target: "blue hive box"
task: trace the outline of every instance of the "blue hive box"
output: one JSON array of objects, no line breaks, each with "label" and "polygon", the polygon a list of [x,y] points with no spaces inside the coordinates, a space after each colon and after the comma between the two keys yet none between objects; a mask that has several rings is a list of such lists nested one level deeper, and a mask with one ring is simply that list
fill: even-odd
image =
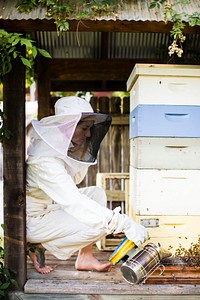
[{"label": "blue hive box", "polygon": [[200,106],[180,105],[139,105],[131,111],[130,116],[130,138],[133,138],[141,136],[174,137],[200,137]]}]

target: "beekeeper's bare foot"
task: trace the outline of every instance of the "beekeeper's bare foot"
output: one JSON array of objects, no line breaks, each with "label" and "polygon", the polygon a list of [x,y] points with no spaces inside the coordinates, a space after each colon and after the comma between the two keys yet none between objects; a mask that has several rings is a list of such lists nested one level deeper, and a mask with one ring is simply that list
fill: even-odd
[{"label": "beekeeper's bare foot", "polygon": [[28,254],[30,257],[33,263],[34,267],[36,271],[42,274],[47,274],[51,272],[54,269],[49,266],[46,266],[45,263],[45,248],[40,244],[36,245],[34,245],[29,247],[30,250],[29,250]]},{"label": "beekeeper's bare foot", "polygon": [[75,267],[77,270],[94,271],[106,272],[111,271],[112,267],[112,265],[110,262],[104,263],[102,263],[95,258],[92,253],[92,249],[91,245],[88,246],[80,250],[75,264]]}]

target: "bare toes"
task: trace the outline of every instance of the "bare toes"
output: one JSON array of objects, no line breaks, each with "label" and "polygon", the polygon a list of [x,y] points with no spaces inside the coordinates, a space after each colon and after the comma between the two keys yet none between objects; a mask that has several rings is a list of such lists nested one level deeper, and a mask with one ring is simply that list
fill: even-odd
[{"label": "bare toes", "polygon": [[52,270],[53,272],[53,268],[49,267],[50,266],[46,266],[43,268],[38,268],[37,271],[42,274],[47,274],[51,272]]}]

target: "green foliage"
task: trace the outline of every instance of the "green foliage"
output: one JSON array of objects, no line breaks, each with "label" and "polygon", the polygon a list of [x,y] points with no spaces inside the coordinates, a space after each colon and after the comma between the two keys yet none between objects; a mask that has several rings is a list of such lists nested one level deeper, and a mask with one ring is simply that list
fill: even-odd
[{"label": "green foliage", "polygon": [[13,278],[15,278],[15,273],[12,269],[4,267],[4,249],[1,245],[0,248],[0,298],[3,299],[7,299],[8,293],[13,287],[18,287],[17,281]]},{"label": "green foliage", "polygon": [[76,20],[80,20],[86,18],[94,18],[95,16],[110,13],[115,15],[115,9],[118,4],[118,0],[79,0],[75,1],[69,0],[19,0],[16,6],[20,12],[29,12],[35,8],[40,6],[46,8],[47,12],[46,11],[47,16],[55,19],[55,24],[57,28],[57,32],[69,30],[69,24],[66,19],[70,16],[76,19]]},{"label": "green foliage", "polygon": [[169,0],[153,0],[150,5],[149,8],[151,9],[156,8],[158,9],[163,8],[163,17],[166,24],[169,21],[173,22],[172,23],[172,28],[170,32],[170,34],[173,40],[171,44],[168,48],[168,52],[170,56],[174,55],[175,53],[178,57],[182,57],[183,51],[183,42],[185,41],[186,37],[183,33],[183,31],[186,25],[188,25],[192,27],[195,26],[200,26],[200,14],[199,12],[195,12],[190,15],[184,12],[180,13],[177,12],[177,7],[180,5],[190,5],[190,1],[188,0],[181,0],[176,2],[172,4]]},{"label": "green foliage", "polygon": [[[19,58],[24,65],[33,72],[33,64],[34,60],[38,54],[38,53],[43,56],[49,58],[51,57],[49,53],[43,49],[40,49],[35,46],[33,41],[29,38],[24,37],[22,34],[18,33],[9,33],[6,31],[2,29],[0,29],[0,83],[4,82],[3,81],[3,76],[11,71],[13,59]],[[25,47],[26,51],[26,55],[24,56],[20,50],[19,52],[19,46],[24,47]],[[31,76],[32,74],[33,73],[29,72],[29,77],[26,79],[31,80]]]},{"label": "green foliage", "polygon": [[8,130],[4,124],[4,120],[6,120],[6,116],[0,108],[0,143],[4,143],[2,142],[6,139],[10,139],[13,135],[12,133],[9,129]]}]

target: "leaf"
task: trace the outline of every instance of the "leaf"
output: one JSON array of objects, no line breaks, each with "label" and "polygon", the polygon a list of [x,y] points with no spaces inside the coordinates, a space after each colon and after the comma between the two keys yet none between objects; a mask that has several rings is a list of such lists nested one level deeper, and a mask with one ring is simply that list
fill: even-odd
[{"label": "leaf", "polygon": [[12,285],[18,287],[18,284],[16,280],[14,279],[9,280],[11,281]]},{"label": "leaf", "polygon": [[27,47],[31,48],[32,46],[32,44],[30,40],[23,38],[20,40],[21,45],[25,45]]},{"label": "leaf", "polygon": [[1,291],[1,288],[0,290],[0,296],[5,296],[5,291]]},{"label": "leaf", "polygon": [[0,30],[0,34],[2,34],[4,36],[9,36],[9,33],[6,31],[2,29]]},{"label": "leaf", "polygon": [[32,49],[32,54],[34,58],[37,56],[37,48],[34,46]]},{"label": "leaf", "polygon": [[69,29],[69,23],[65,20],[61,19],[57,19],[55,22],[56,25],[60,32],[61,31],[68,31]]},{"label": "leaf", "polygon": [[3,283],[0,287],[1,290],[3,290],[7,289],[10,285],[9,281],[8,283]]},{"label": "leaf", "polygon": [[152,9],[156,7],[158,5],[156,3],[152,3],[149,5],[149,9]]},{"label": "leaf", "polygon": [[11,47],[8,52],[9,53],[13,52],[15,49],[15,47]]},{"label": "leaf", "polygon": [[23,64],[28,67],[31,68],[31,64],[30,64],[29,60],[23,57],[20,57]]},{"label": "leaf", "polygon": [[43,49],[37,48],[38,52],[43,56],[47,58],[51,58],[51,56],[47,51]]},{"label": "leaf", "polygon": [[4,127],[3,130],[3,136],[7,139],[11,139],[9,138],[13,137],[13,133],[9,130]]},{"label": "leaf", "polygon": [[8,268],[4,268],[3,273],[5,276],[9,278],[10,276],[10,272]]},{"label": "leaf", "polygon": [[14,51],[13,54],[13,58],[15,59],[18,55],[16,51]]},{"label": "leaf", "polygon": [[12,68],[12,64],[10,62],[10,60],[6,62],[5,61],[2,67],[3,70],[2,74],[3,72],[3,76],[4,75],[10,72]]},{"label": "leaf", "polygon": [[12,46],[14,46],[18,43],[19,43],[20,40],[21,39],[17,38],[12,42]]}]

